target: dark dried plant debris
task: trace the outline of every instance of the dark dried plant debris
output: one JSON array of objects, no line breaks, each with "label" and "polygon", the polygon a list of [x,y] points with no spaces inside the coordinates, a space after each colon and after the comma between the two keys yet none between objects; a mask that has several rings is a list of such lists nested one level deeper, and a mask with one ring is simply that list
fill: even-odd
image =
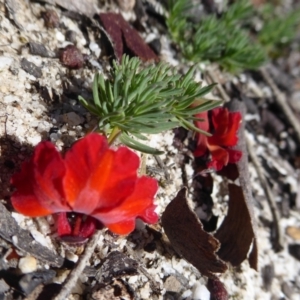
[{"label": "dark dried plant debris", "polygon": [[24,293],[25,295],[29,295],[38,285],[47,283],[51,281],[56,275],[56,272],[53,270],[45,270],[43,271],[38,271],[23,275],[20,281],[19,282],[19,286]]},{"label": "dark dried plant debris", "polygon": [[164,230],[176,252],[181,255],[201,272],[202,275],[207,276],[214,279],[217,276],[213,273],[222,273],[227,270],[227,266],[215,253],[220,248],[220,243],[210,234],[203,230],[203,226],[194,212],[189,208],[186,197],[186,189],[184,188],[179,191],[177,195],[168,205],[162,216],[162,223]]},{"label": "dark dried plant debris", "polygon": [[108,254],[108,255],[98,271],[97,272],[96,277],[100,282],[107,283],[111,282],[113,278],[116,278],[124,276],[134,275],[138,274],[138,263],[124,254],[118,251],[113,251]]},{"label": "dark dried plant debris", "polygon": [[218,252],[217,252],[220,258],[231,263],[233,266],[237,266],[241,264],[246,258],[251,245],[254,239],[254,234],[252,226],[249,212],[247,208],[241,187],[234,184],[228,184],[229,194],[229,204],[228,213],[220,227],[215,235],[215,237],[221,242],[221,246]]},{"label": "dark dried plant debris", "polygon": [[12,216],[10,212],[6,209],[4,205],[0,203],[0,236],[7,241],[11,242],[15,247],[30,254],[36,258],[45,262],[55,267],[60,267],[63,263],[63,258],[56,254],[52,252],[47,248],[43,246],[34,240],[29,232],[20,228]]},{"label": "dark dried plant debris", "polygon": [[218,174],[227,178],[233,181],[235,181],[239,176],[238,170],[236,164],[233,164],[229,163],[228,165],[224,167],[219,171],[218,170]]},{"label": "dark dried plant debris", "polygon": [[126,53],[132,55],[137,56],[144,61],[158,61],[159,59],[157,55],[153,51],[145,42],[136,30],[125,20],[121,14],[111,13],[100,13],[99,16],[101,22],[104,28],[107,32],[113,41],[116,54],[119,61],[121,61],[122,55]]}]

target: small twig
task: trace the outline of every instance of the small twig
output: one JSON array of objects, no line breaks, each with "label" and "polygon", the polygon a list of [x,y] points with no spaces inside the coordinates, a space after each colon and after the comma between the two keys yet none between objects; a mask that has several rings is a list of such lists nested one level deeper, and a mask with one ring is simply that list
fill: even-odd
[{"label": "small twig", "polygon": [[273,245],[275,249],[275,251],[280,252],[283,248],[283,243],[281,231],[279,225],[279,215],[277,210],[276,203],[274,198],[270,187],[267,181],[262,167],[257,156],[253,147],[248,137],[246,135],[246,142],[249,155],[254,166],[256,170],[258,177],[265,192],[266,197],[273,217],[274,229],[274,234]]},{"label": "small twig", "polygon": [[164,174],[167,182],[170,182],[171,179],[167,168],[161,159],[158,155],[154,155],[154,157],[157,163],[161,169],[163,169]]},{"label": "small twig", "polygon": [[63,286],[61,290],[58,295],[53,299],[56,300],[66,300],[72,289],[75,285],[78,280],[79,276],[83,273],[83,271],[86,266],[88,261],[91,257],[96,247],[102,233],[101,229],[94,234],[94,235],[88,243],[85,248],[84,252],[80,258],[74,269],[72,270],[63,284]]},{"label": "small twig", "polygon": [[211,82],[209,83],[218,83],[216,86],[216,88],[221,97],[224,101],[225,102],[229,102],[230,100],[229,96],[228,95],[219,82],[213,69],[208,68],[206,72]]},{"label": "small twig", "polygon": [[300,142],[300,124],[298,120],[295,116],[292,110],[288,104],[284,95],[278,88],[274,81],[265,67],[260,70],[263,77],[265,81],[266,81],[273,91],[275,96],[275,99],[278,105],[279,105],[283,112],[286,116],[292,127],[294,128],[298,142],[299,144]]}]

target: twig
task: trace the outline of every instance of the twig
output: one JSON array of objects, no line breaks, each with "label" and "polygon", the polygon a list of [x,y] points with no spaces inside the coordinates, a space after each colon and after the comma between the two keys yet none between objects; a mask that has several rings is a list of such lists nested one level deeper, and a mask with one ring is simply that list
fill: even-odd
[{"label": "twig", "polygon": [[94,234],[94,235],[88,243],[85,248],[84,252],[80,258],[74,269],[72,270],[63,284],[63,286],[61,290],[58,295],[53,299],[56,300],[66,300],[72,289],[75,285],[79,277],[82,273],[94,251],[102,233],[101,229]]},{"label": "twig", "polygon": [[224,102],[229,102],[230,100],[229,96],[228,95],[219,82],[213,69],[208,68],[206,72],[212,84],[213,83],[218,83],[216,86],[216,88]]},{"label": "twig", "polygon": [[277,210],[276,203],[274,198],[270,187],[267,181],[262,167],[257,156],[251,143],[248,137],[246,135],[246,142],[249,155],[253,164],[255,168],[259,179],[265,192],[266,197],[273,217],[274,227],[274,233],[273,244],[275,251],[280,252],[283,248],[283,243],[282,236],[279,225],[279,215]]},{"label": "twig", "polygon": [[266,81],[273,91],[275,96],[275,99],[278,105],[279,105],[283,112],[286,116],[292,127],[294,128],[298,142],[299,144],[300,142],[300,124],[298,120],[295,116],[292,110],[288,104],[283,93],[279,90],[277,86],[267,70],[266,67],[262,67],[260,71],[265,81]]}]

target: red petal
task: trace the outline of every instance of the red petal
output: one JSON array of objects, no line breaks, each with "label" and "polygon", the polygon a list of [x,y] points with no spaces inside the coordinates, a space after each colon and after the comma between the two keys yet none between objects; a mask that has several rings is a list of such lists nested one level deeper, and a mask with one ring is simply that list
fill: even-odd
[{"label": "red petal", "polygon": [[[198,133],[196,134],[197,138],[197,147],[195,151],[194,152],[194,156],[197,157],[204,155],[207,151],[207,137],[204,135],[200,133]],[[209,131],[209,125],[207,112],[205,112],[194,115],[198,118],[202,118],[203,120],[203,122],[197,121],[194,122],[196,127],[207,132]]]},{"label": "red petal", "polygon": [[140,163],[139,158],[134,152],[129,149],[125,147],[121,147],[113,152],[113,158],[109,172],[106,178],[101,177],[102,172],[100,168],[96,170],[91,179],[91,187],[96,189],[100,187],[100,196],[101,200],[97,208],[102,208],[106,207],[110,208],[116,206],[120,203],[124,201],[134,190],[137,180],[137,171]]},{"label": "red petal", "polygon": [[67,197],[68,201],[72,206],[75,211],[87,214],[91,214],[95,209],[108,207],[109,208],[117,205],[133,192],[137,177],[136,173],[139,165],[139,158],[134,152],[125,147],[121,147],[116,151],[109,149],[106,139],[98,134],[90,134],[83,139],[77,142],[67,154],[66,156],[67,174],[65,182],[65,188],[67,192]]},{"label": "red petal", "polygon": [[210,146],[209,149],[211,153],[212,159],[211,157],[211,162],[207,165],[210,167],[212,167],[217,171],[221,169],[228,164],[229,156],[229,155],[226,149],[223,148],[218,146]]},{"label": "red petal", "polygon": [[195,117],[203,119],[203,121],[194,121],[195,126],[200,129],[204,131],[208,132],[209,128],[208,115],[207,111],[205,112],[199,113],[195,115]]},{"label": "red petal", "polygon": [[52,143],[48,142],[42,142],[36,147],[33,158],[34,160],[34,169],[35,183],[34,192],[37,197],[42,205],[53,212],[68,211],[71,210],[65,201],[65,195],[63,187],[63,179],[66,171],[64,162],[60,154]]},{"label": "red petal", "polygon": [[86,238],[90,237],[95,231],[96,227],[96,222],[98,222],[98,221],[91,217],[87,217],[87,218],[82,225],[79,232],[78,236]]},{"label": "red petal", "polygon": [[57,232],[59,236],[68,235],[70,235],[72,231],[71,226],[68,220],[67,215],[65,212],[61,212],[63,213],[58,213],[56,218],[56,222]]},{"label": "red petal", "polygon": [[115,233],[118,234],[122,235],[126,235],[132,232],[135,228],[135,220],[132,219],[127,221],[112,224],[108,224],[107,226],[110,231]]},{"label": "red petal", "polygon": [[16,188],[16,192],[12,195],[11,200],[14,207],[17,211],[25,215],[32,216],[43,216],[60,211],[69,210],[68,206],[64,203],[64,193],[62,187],[62,180],[65,170],[64,164],[60,155],[55,148],[50,142],[42,142],[36,147],[33,155],[29,162],[22,163],[21,171],[12,177],[11,182]]},{"label": "red petal", "polygon": [[33,167],[32,158],[29,162],[25,162],[22,164],[21,171],[17,173],[11,178],[11,183],[18,189],[11,195],[11,201],[13,206],[16,211],[25,215],[33,217],[38,216],[42,216],[47,215],[52,213],[42,206],[39,201],[34,194],[34,182]]},{"label": "red petal", "polygon": [[[66,154],[65,158],[66,174],[64,181],[64,187],[66,195],[66,198],[70,206],[74,208],[76,201],[80,198],[83,209],[82,213],[87,212],[88,215],[96,206],[98,200],[96,191],[94,194],[88,189],[90,176],[94,169],[98,166],[101,159],[108,150],[108,145],[105,137],[98,134],[93,133],[76,142]],[[77,212],[81,212],[80,208]]]},{"label": "red petal", "polygon": [[226,134],[228,126],[229,113],[227,108],[225,108],[219,107],[221,108],[216,108],[211,111],[211,118],[212,122],[215,132],[218,136],[223,136],[221,135]]},{"label": "red petal", "polygon": [[205,135],[198,133],[197,134],[197,147],[193,153],[195,157],[198,157],[204,155],[207,151],[207,137]]},{"label": "red petal", "polygon": [[106,226],[118,234],[120,229],[119,228],[117,233],[114,228],[118,228],[124,226],[124,224],[127,224],[123,230],[123,234],[131,232],[134,228],[133,224],[136,218],[138,217],[149,223],[154,223],[158,220],[158,216],[154,211],[153,199],[157,191],[158,187],[157,181],[154,179],[146,177],[142,177],[137,180],[133,193],[128,197],[124,201],[114,208],[110,209],[99,209],[92,215],[96,218]]},{"label": "red petal", "polygon": [[229,149],[227,149],[227,151],[229,155],[229,163],[234,163],[238,162],[241,158],[242,156],[242,152],[237,150]]},{"label": "red petal", "polygon": [[218,109],[217,113],[213,111],[213,115],[212,119],[215,127],[215,132],[213,136],[207,138],[209,144],[223,146],[233,146],[237,144],[238,139],[237,134],[240,124],[241,118],[241,114],[238,112],[230,112],[228,113],[227,109]]},{"label": "red petal", "polygon": [[228,136],[226,146],[234,146],[236,145],[238,140],[237,136],[238,130],[240,126],[242,117],[240,113],[238,112],[231,112],[229,116],[229,126],[227,136]]}]

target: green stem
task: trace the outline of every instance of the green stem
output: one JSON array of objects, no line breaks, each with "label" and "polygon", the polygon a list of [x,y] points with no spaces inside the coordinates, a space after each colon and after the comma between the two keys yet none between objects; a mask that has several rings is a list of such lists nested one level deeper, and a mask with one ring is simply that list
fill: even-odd
[{"label": "green stem", "polygon": [[118,127],[114,127],[111,133],[108,138],[108,144],[111,145],[121,132],[121,131]]}]

